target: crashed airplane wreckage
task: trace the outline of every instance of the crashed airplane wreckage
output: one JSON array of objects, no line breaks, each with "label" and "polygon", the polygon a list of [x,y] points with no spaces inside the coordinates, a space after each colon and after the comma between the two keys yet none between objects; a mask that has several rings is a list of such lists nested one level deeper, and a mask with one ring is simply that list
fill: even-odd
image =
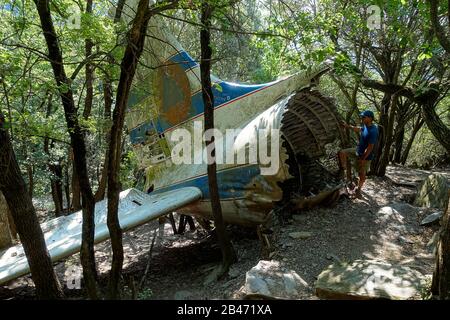
[{"label": "crashed airplane wreckage", "polygon": [[[319,66],[270,83],[257,85],[244,85],[227,82],[212,76],[214,97],[215,126],[220,131],[239,129],[232,142],[227,142],[225,151],[234,154],[244,153],[248,155],[243,163],[231,164],[217,164],[217,176],[224,220],[228,223],[252,226],[265,224],[277,209],[284,208],[289,204],[297,208],[304,208],[336,199],[340,186],[340,181],[332,172],[326,146],[338,144],[342,137],[336,107],[332,99],[324,96],[315,88],[321,76],[330,69],[325,66]],[[178,141],[173,137],[179,128],[195,135],[196,125],[204,121],[199,64],[189,56],[161,22],[159,17],[154,17],[149,25],[142,65],[160,65],[152,74],[146,67],[138,69],[129,103],[127,122],[131,142],[138,157],[144,178],[142,191],[130,189],[120,193],[119,218],[122,229],[126,231],[174,211],[206,219],[212,219],[211,207],[207,179],[207,165],[194,160],[196,154],[202,156],[204,143],[193,143],[193,163],[174,163],[173,151]],[[82,211],[41,224],[52,261],[58,261],[80,251],[81,243]],[[29,265],[20,244],[0,253],[0,284],[29,273]],[[269,174],[263,172],[268,164],[261,164],[259,157],[256,162],[250,161],[251,146],[258,138],[257,132],[265,132],[272,158],[276,155],[279,165]],[[106,199],[96,204],[95,213],[95,242],[99,243],[110,237],[106,224]],[[280,136],[275,138],[268,132],[279,129]],[[216,146],[224,141],[216,137]]]}]

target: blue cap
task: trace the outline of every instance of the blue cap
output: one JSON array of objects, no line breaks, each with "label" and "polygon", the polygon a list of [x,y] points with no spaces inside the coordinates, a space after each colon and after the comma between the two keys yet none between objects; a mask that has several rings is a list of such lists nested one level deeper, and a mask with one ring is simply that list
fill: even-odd
[{"label": "blue cap", "polygon": [[360,117],[369,117],[373,119],[374,119],[374,114],[373,112],[369,110],[366,110],[360,113]]}]

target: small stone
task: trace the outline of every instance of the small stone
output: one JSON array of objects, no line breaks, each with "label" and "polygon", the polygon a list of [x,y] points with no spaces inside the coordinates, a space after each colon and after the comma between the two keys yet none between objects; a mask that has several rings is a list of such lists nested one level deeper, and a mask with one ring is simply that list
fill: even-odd
[{"label": "small stone", "polygon": [[361,223],[362,222],[364,223],[368,221],[363,217],[361,219]]},{"label": "small stone", "polygon": [[311,237],[312,235],[312,233],[310,232],[291,232],[293,233],[289,233],[289,236],[294,239],[307,239]]},{"label": "small stone", "polygon": [[269,261],[261,260],[258,264],[246,273],[246,278],[244,288],[244,292],[247,294],[261,294],[272,297],[280,297],[288,299],[298,298],[299,293],[309,287],[308,283],[303,279],[293,270],[288,270],[281,265],[279,261]]},{"label": "small stone", "polygon": [[373,241],[377,240],[377,237],[374,235],[372,235],[368,238],[371,238],[369,239]]},{"label": "small stone", "polygon": [[12,252],[11,255],[11,257],[13,257],[17,256],[18,253],[16,252]]},{"label": "small stone", "polygon": [[430,225],[438,221],[442,216],[444,214],[440,211],[436,212],[435,212],[429,215],[422,220],[420,224],[421,226],[425,226]]}]

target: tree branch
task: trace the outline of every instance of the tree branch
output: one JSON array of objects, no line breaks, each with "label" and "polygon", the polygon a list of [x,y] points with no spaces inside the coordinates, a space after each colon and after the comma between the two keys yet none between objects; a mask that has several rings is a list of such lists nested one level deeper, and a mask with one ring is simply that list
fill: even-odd
[{"label": "tree branch", "polygon": [[[434,32],[437,38],[444,49],[450,54],[450,39],[449,39],[439,21],[438,8],[439,4],[439,0],[428,0],[428,1],[430,5],[430,18],[433,29]],[[450,11],[450,7],[448,10]]]}]

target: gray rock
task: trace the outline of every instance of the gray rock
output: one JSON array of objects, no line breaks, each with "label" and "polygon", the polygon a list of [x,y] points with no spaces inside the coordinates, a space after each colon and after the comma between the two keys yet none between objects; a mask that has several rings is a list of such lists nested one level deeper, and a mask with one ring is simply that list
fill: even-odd
[{"label": "gray rock", "polygon": [[439,221],[443,214],[443,212],[439,211],[437,212],[435,212],[429,215],[422,220],[420,224],[421,226],[425,226],[433,224],[435,222]]},{"label": "gray rock", "polygon": [[284,270],[278,261],[269,261],[261,260],[258,264],[246,273],[246,279],[244,287],[245,294],[260,294],[273,297],[290,298],[294,298],[298,296],[301,291],[308,287],[307,282],[300,277],[294,270]]},{"label": "gray rock", "polygon": [[392,265],[385,262],[373,260],[357,260],[350,264],[344,263],[336,263],[326,268],[318,277],[316,284],[316,293],[319,298],[332,299],[375,299],[384,298],[396,300],[405,300],[419,297],[421,292],[426,286],[426,279],[421,273],[408,267],[399,265]]},{"label": "gray rock", "polygon": [[293,239],[306,239],[311,237],[312,235],[312,233],[310,232],[293,232],[288,235]]},{"label": "gray rock", "polygon": [[448,198],[448,190],[449,190],[447,178],[441,174],[435,173],[430,175],[423,181],[419,187],[419,191],[415,201],[415,204],[419,206],[432,208],[445,209]]}]

